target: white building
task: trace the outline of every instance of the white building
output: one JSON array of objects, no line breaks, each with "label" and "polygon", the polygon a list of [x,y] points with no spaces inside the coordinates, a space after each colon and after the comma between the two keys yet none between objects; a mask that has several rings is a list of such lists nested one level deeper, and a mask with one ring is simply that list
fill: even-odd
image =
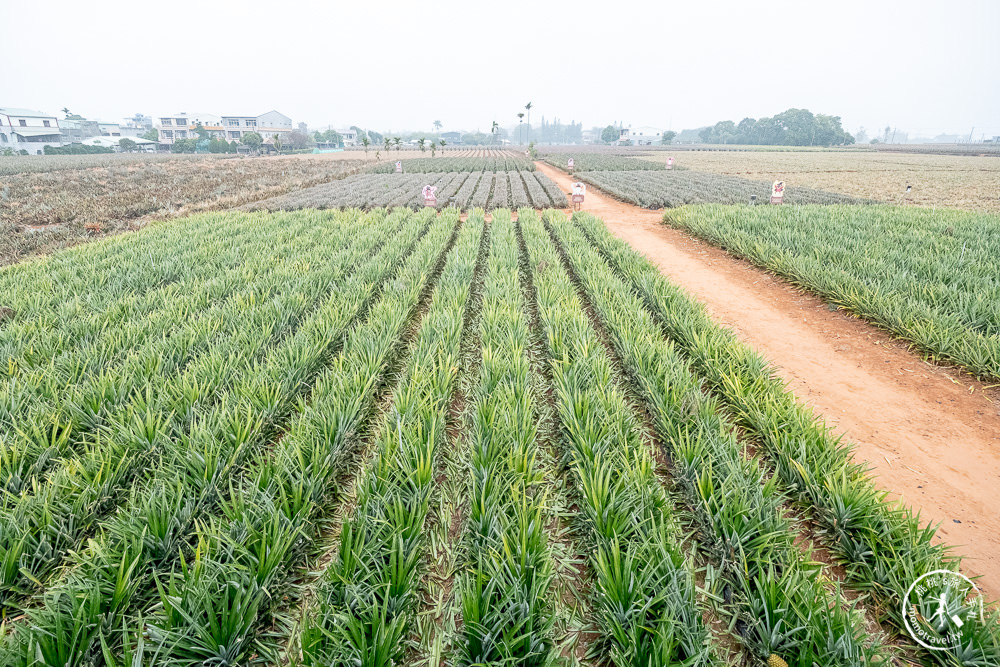
[{"label": "white building", "polygon": [[209,136],[215,138],[226,138],[221,116],[205,113],[190,113],[183,112],[167,116],[156,117],[155,127],[158,131],[160,144],[170,145],[177,139],[185,139],[194,138],[198,136],[194,130],[199,124],[209,132]]},{"label": "white building", "polygon": [[84,145],[98,146],[104,148],[111,148],[117,152],[121,152],[120,142],[122,138],[127,138],[134,142],[138,151],[145,152],[155,152],[157,148],[157,142],[146,140],[141,138],[125,137],[100,136],[84,139],[81,143]]},{"label": "white building", "polygon": [[[646,126],[627,128],[627,140],[632,145],[652,145],[661,143],[663,131],[657,128]],[[624,129],[622,138],[625,139],[625,130]]]},{"label": "white building", "polygon": [[344,146],[358,146],[358,137],[356,132],[352,129],[339,129],[335,131],[341,135]]},{"label": "white building", "polygon": [[119,137],[123,136],[119,123],[103,122],[98,121],[98,126],[102,136]]},{"label": "white building", "polygon": [[0,107],[0,152],[10,149],[16,152],[24,150],[33,155],[43,155],[45,146],[62,146],[62,138],[57,117],[40,111],[16,108]]},{"label": "white building", "polygon": [[292,119],[274,110],[257,116],[222,116],[221,120],[222,126],[225,131],[227,140],[240,142],[242,136],[249,132],[256,132],[265,140],[273,139],[276,134],[283,140],[293,130]]}]

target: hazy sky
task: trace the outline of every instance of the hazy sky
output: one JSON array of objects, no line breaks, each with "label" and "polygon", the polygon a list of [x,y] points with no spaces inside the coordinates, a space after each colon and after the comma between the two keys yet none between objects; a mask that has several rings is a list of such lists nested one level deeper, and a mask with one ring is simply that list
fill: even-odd
[{"label": "hazy sky", "polygon": [[218,0],[211,3],[51,0],[0,31],[0,106],[39,108],[54,113],[65,106],[88,117],[115,121],[138,112],[154,115],[198,111],[225,114],[259,114],[274,108],[311,126],[355,124],[378,130],[429,129],[436,118],[448,129],[489,130],[492,121],[516,123],[516,113],[531,100],[533,124],[542,118],[583,121],[587,128],[616,121],[678,130],[746,116],[761,117],[795,106],[843,117],[845,129],[894,127],[925,136],[946,132],[1000,134],[1000,0],[784,2],[727,1],[497,2],[337,2]]}]

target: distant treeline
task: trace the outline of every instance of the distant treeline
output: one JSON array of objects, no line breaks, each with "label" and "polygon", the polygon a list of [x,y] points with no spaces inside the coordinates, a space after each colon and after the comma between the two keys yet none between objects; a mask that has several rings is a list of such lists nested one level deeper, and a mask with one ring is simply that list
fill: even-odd
[{"label": "distant treeline", "polygon": [[855,144],[855,138],[843,129],[840,117],[813,113],[805,109],[793,109],[772,116],[758,119],[745,118],[738,123],[731,121],[722,121],[698,132],[703,143],[718,144],[777,145],[802,146],[826,146]]}]

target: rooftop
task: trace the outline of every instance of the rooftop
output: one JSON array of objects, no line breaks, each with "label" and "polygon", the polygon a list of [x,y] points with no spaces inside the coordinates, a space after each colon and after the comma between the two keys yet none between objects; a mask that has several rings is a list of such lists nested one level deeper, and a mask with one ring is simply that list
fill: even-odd
[{"label": "rooftop", "polygon": [[0,114],[11,116],[33,117],[52,118],[56,118],[56,116],[41,111],[29,109],[8,107],[0,107]]}]

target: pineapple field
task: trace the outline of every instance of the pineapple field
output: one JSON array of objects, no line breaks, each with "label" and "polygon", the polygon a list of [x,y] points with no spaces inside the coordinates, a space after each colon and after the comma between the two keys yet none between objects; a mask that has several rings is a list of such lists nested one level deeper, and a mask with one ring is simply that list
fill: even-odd
[{"label": "pineapple field", "polygon": [[[851,448],[785,386],[770,364],[590,212],[567,213],[560,187],[513,156],[498,155],[487,169],[463,156],[440,159],[442,191],[466,193],[462,205],[415,209],[415,201],[354,200],[322,211],[307,187],[296,205],[192,215],[0,269],[0,611],[0,667],[186,665],[797,665],[1000,665],[1000,614],[988,602],[976,607],[973,584],[956,586],[935,573],[960,573],[962,559],[910,505],[886,494]],[[337,180],[396,178],[399,197],[413,197],[412,175],[375,172]],[[713,209],[694,209],[681,222],[708,236]]]}]

